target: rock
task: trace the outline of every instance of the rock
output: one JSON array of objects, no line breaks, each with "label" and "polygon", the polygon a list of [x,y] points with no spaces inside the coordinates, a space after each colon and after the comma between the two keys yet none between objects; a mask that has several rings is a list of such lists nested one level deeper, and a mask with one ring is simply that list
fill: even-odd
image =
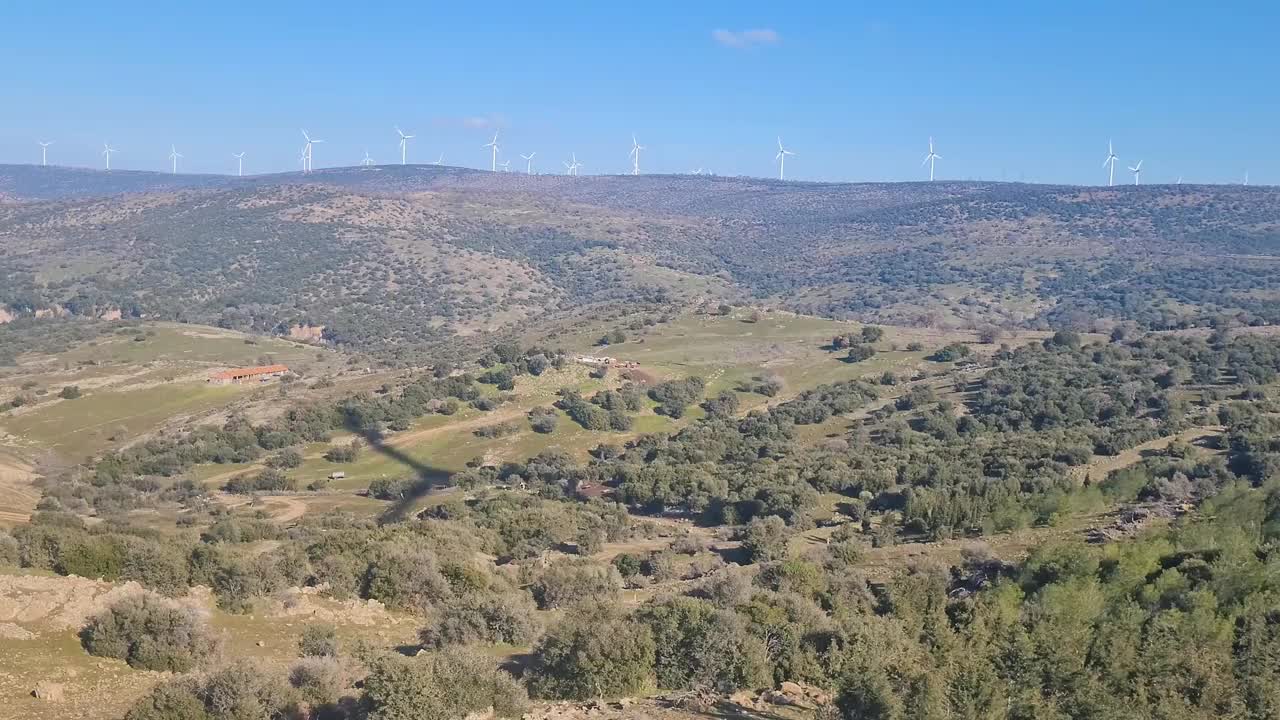
[{"label": "rock", "polygon": [[256,646],[259,647],[265,647],[265,642],[260,640],[256,642]]},{"label": "rock", "polygon": [[38,683],[35,689],[31,691],[31,695],[38,699],[50,702],[61,702],[64,698],[64,690],[61,684],[43,681]]},{"label": "rock", "polygon": [[783,681],[779,687],[779,691],[785,694],[793,696],[802,696],[806,694],[805,690],[797,683],[789,681]]}]

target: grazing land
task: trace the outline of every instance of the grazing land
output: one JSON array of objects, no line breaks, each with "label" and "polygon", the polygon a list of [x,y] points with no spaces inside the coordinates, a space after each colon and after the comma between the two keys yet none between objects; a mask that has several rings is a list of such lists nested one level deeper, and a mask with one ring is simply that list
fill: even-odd
[{"label": "grazing land", "polygon": [[[1097,189],[982,183],[836,185],[709,177],[561,178],[408,166],[244,179],[0,167],[0,578],[0,699],[17,717],[162,719],[483,717],[849,720],[867,717],[1272,717],[1277,694],[1275,544],[1280,537],[1280,363],[1277,198],[1273,189],[1188,186]],[[222,370],[277,365],[288,371],[225,384],[209,381]]]}]

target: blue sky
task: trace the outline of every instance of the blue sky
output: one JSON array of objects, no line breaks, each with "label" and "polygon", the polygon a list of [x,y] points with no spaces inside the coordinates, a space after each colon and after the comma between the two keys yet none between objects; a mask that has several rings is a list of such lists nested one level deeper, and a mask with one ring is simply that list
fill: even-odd
[{"label": "blue sky", "polygon": [[232,152],[245,150],[247,173],[296,170],[303,126],[328,142],[315,149],[316,167],[357,164],[366,148],[379,163],[399,160],[393,124],[415,134],[409,160],[487,168],[486,140],[499,125],[505,157],[521,166],[517,153],[537,152],[537,168],[555,172],[574,150],[588,173],[625,172],[632,131],[646,147],[643,170],[682,173],[699,167],[722,174],[773,175],[776,135],[798,154],[787,161],[788,178],[813,180],[919,180],[930,134],[938,142],[938,177],[1099,184],[1109,136],[1124,164],[1144,159],[1144,182],[1239,182],[1247,169],[1254,183],[1280,182],[1275,128],[1280,117],[1274,30],[1280,20],[1280,4],[1163,2],[799,3],[759,2],[539,3],[224,2],[171,4],[66,0],[0,9],[0,92],[0,162],[38,162],[37,139],[52,139],[51,163],[100,167],[103,141],[119,148],[112,167],[162,170],[172,142],[184,155],[182,171],[233,172]]}]

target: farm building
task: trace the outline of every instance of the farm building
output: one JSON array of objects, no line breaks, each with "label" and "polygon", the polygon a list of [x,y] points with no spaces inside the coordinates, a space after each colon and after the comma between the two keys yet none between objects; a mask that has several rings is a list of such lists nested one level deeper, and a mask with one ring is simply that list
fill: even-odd
[{"label": "farm building", "polygon": [[286,365],[270,365],[257,367],[231,369],[214,374],[209,378],[208,382],[221,385],[259,381],[264,381],[270,378],[281,377],[290,371]]}]

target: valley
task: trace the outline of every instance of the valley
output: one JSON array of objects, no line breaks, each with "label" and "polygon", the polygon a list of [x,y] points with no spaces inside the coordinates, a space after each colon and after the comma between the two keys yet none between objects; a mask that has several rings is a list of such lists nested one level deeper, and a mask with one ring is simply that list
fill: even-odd
[{"label": "valley", "polygon": [[0,694],[21,717],[173,718],[223,692],[256,698],[259,718],[409,717],[424,705],[396,694],[420,692],[471,712],[534,718],[667,717],[821,718],[861,702],[896,703],[917,717],[1070,716],[1080,704],[1129,697],[1115,683],[1140,685],[1151,707],[1221,711],[1221,695],[1189,693],[1124,660],[1137,654],[1171,665],[1193,646],[1205,661],[1181,670],[1201,687],[1236,688],[1260,680],[1232,673],[1229,661],[1269,597],[1280,421],[1276,198],[1271,188],[1174,186],[1100,190],[990,183],[831,185],[713,177],[511,177],[449,168],[391,166],[250,179],[0,168],[0,320],[0,657]]}]

